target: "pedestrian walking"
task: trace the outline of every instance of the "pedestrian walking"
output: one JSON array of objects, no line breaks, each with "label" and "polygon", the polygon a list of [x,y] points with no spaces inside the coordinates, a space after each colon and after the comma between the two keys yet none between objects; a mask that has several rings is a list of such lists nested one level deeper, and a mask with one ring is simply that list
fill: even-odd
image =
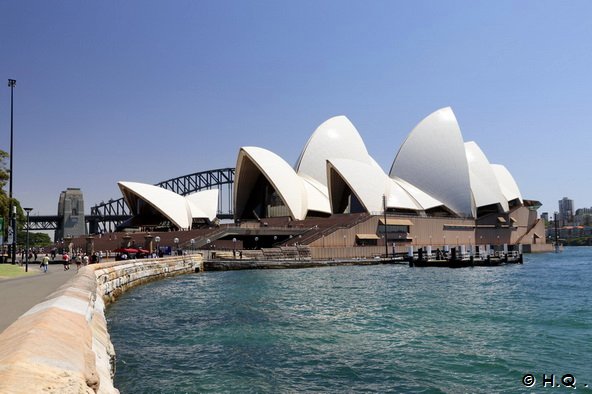
[{"label": "pedestrian walking", "polygon": [[63,257],[63,261],[64,271],[69,270],[70,266],[70,256],[67,254],[69,253],[64,253]]},{"label": "pedestrian walking", "polygon": [[87,254],[86,253],[83,257],[83,265],[86,266],[89,264],[89,258]]},{"label": "pedestrian walking", "polygon": [[76,265],[77,269],[77,273],[78,272],[81,266],[82,262],[82,258],[80,254],[77,254],[75,260]]},{"label": "pedestrian walking", "polygon": [[42,268],[45,273],[47,273],[48,269],[48,266],[50,259],[48,255],[49,254],[45,254],[43,258],[42,259]]}]

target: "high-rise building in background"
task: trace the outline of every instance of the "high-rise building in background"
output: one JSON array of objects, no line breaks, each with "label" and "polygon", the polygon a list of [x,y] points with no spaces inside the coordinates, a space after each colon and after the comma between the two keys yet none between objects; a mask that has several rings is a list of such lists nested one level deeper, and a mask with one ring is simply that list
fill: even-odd
[{"label": "high-rise building in background", "polygon": [[540,217],[541,217],[541,219],[547,223],[549,222],[549,213],[547,212],[543,212]]},{"label": "high-rise building in background", "polygon": [[592,208],[580,208],[575,211],[574,222],[575,225],[582,226],[588,226],[592,225]]},{"label": "high-rise building in background", "polygon": [[573,222],[574,212],[574,202],[570,198],[564,197],[563,199],[559,200],[558,205],[559,203],[559,220],[562,225],[566,225]]}]

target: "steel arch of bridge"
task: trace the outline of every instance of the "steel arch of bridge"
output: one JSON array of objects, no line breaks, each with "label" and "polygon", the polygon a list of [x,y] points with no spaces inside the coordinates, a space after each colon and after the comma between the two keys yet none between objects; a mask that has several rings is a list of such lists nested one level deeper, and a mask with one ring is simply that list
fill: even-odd
[{"label": "steel arch of bridge", "polygon": [[[156,185],[181,195],[187,195],[198,191],[211,189],[215,187],[219,187],[218,218],[231,218],[233,214],[233,193],[235,168],[223,168],[198,172],[174,178],[161,182]],[[91,214],[87,220],[89,223],[89,232],[94,233],[112,231],[120,223],[131,216],[131,214],[122,196],[121,198],[104,203],[98,204],[91,208]]]}]

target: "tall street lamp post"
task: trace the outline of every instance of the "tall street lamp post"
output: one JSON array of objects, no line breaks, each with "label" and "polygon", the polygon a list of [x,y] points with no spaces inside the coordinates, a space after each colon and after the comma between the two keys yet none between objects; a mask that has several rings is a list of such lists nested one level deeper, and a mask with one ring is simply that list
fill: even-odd
[{"label": "tall street lamp post", "polygon": [[13,210],[12,192],[13,188],[13,91],[16,84],[16,80],[12,79],[8,79],[8,86],[11,90],[11,105],[10,128],[10,154],[9,170],[10,174],[9,181],[9,215],[11,215],[9,219],[9,224],[10,228],[9,232],[12,231],[12,244],[11,255],[12,263],[15,264],[16,260],[16,214]]},{"label": "tall street lamp post", "polygon": [[157,236],[155,237],[156,247],[156,251],[157,257],[160,257],[160,240],[161,240],[159,236]]},{"label": "tall street lamp post", "polygon": [[389,257],[388,249],[387,222],[387,218],[386,199],[386,195],[383,195],[383,204],[384,224],[384,232],[385,252],[385,256],[387,260]]},{"label": "tall street lamp post", "polygon": [[26,212],[27,223],[26,234],[26,247],[25,251],[26,257],[25,272],[28,272],[29,252],[29,226],[30,220],[29,222],[30,214],[31,210],[32,212],[32,208],[23,208]]}]

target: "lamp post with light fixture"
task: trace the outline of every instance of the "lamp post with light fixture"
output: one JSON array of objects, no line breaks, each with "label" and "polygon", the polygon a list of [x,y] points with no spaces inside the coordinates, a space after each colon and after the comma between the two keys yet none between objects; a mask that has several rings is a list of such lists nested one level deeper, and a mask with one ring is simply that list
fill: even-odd
[{"label": "lamp post with light fixture", "polygon": [[11,104],[10,127],[10,149],[9,156],[10,154],[9,169],[9,216],[9,233],[12,232],[12,240],[8,239],[8,242],[12,244],[11,254],[12,264],[16,264],[16,207],[13,207],[13,203],[12,198],[13,194],[12,189],[13,191],[13,91],[16,84],[16,80],[12,79],[8,79],[8,86],[11,90]]},{"label": "lamp post with light fixture", "polygon": [[156,243],[156,253],[157,257],[160,257],[160,240],[161,240],[160,236],[156,236],[154,239]]},{"label": "lamp post with light fixture", "polygon": [[25,272],[28,272],[29,252],[29,225],[30,221],[29,220],[30,216],[30,212],[31,212],[33,208],[23,208],[26,212],[27,221],[26,234],[26,241],[25,256],[26,254]]},{"label": "lamp post with light fixture", "polygon": [[384,234],[385,252],[385,256],[387,260],[389,258],[388,247],[388,236],[387,230],[388,232],[387,222],[387,218],[386,199],[386,195],[383,195],[383,204],[384,224]]}]

